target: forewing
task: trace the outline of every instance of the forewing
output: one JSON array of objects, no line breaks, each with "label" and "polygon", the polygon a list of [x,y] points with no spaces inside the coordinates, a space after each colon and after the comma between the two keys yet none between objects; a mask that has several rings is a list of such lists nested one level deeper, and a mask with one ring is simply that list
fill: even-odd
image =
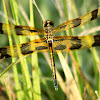
[{"label": "forewing", "polygon": [[8,32],[8,30],[11,34],[12,35],[15,31],[16,35],[44,35],[44,31],[34,27],[24,26],[17,26],[9,24],[0,23],[0,34],[4,34],[9,35]]},{"label": "forewing", "polygon": [[90,21],[91,21],[95,19],[100,16],[100,8],[94,10],[93,11],[86,14],[78,18],[71,20],[60,25],[53,29],[53,31],[54,33],[66,30],[76,27],[83,25],[89,22]]}]

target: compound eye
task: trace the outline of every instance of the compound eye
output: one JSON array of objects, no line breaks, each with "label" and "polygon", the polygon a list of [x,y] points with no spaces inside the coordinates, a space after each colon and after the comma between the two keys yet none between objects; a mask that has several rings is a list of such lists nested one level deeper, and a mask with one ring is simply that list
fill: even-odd
[{"label": "compound eye", "polygon": [[53,28],[54,24],[51,20],[49,24],[51,25],[49,26],[52,26]]},{"label": "compound eye", "polygon": [[45,22],[44,23],[44,27],[47,27],[48,25],[47,21]]}]

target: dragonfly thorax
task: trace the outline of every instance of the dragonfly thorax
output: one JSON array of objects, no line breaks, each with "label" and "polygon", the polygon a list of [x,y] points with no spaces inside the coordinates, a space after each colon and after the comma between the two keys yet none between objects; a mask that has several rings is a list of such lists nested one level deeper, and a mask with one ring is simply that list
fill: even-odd
[{"label": "dragonfly thorax", "polygon": [[53,21],[48,20],[43,23],[44,33],[45,37],[47,41],[47,43],[53,43],[53,35],[52,30],[54,26],[54,25]]},{"label": "dragonfly thorax", "polygon": [[47,41],[47,43],[53,43],[53,35],[45,35],[45,37]]}]

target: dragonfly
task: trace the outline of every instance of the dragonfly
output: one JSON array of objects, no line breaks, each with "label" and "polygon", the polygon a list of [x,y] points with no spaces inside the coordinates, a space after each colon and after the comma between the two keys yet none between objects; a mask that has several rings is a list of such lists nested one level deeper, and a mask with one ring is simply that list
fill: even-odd
[{"label": "dragonfly", "polygon": [[[3,34],[8,35],[8,26],[11,34],[12,36],[13,34],[13,30],[15,31],[16,35],[20,36],[29,35],[44,35],[44,37],[39,39],[35,39],[35,40],[24,43],[19,45],[21,52],[21,54],[25,56],[25,55],[29,55],[36,51],[41,52],[45,52],[49,51],[50,52],[51,64],[52,73],[53,77],[54,85],[55,90],[58,90],[58,85],[56,75],[56,70],[55,66],[54,55],[53,56],[54,51],[65,51],[67,52],[71,50],[75,50],[84,49],[92,47],[100,46],[100,35],[96,35],[80,36],[54,36],[55,33],[71,29],[76,27],[81,26],[99,17],[100,15],[100,8],[98,8],[82,16],[71,20],[62,24],[61,24],[54,28],[54,22],[50,20],[47,20],[43,22],[43,30],[34,27],[24,26],[17,26],[9,24],[0,23],[0,33]],[[11,46],[8,46],[0,48],[0,58],[1,60],[4,56],[5,58],[12,57],[18,57],[18,55],[17,46],[15,45]],[[13,56],[11,52],[11,47],[13,47],[14,51],[14,52]]]}]

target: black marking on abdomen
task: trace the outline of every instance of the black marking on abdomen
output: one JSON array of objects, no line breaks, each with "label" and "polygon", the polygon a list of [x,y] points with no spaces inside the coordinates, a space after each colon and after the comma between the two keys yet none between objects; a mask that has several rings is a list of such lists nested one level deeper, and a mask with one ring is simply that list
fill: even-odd
[{"label": "black marking on abdomen", "polygon": [[3,57],[7,58],[11,57],[11,56],[7,54],[7,48],[0,48],[0,59],[4,58]]},{"label": "black marking on abdomen", "polygon": [[79,26],[81,23],[81,19],[79,18],[75,18],[77,19],[73,20],[71,24],[74,26],[72,28]]},{"label": "black marking on abdomen", "polygon": [[95,10],[91,12],[91,17],[92,15],[91,21],[97,18],[98,10],[97,8],[96,10]]},{"label": "black marking on abdomen", "polygon": [[92,44],[93,47],[98,46],[100,46],[100,35],[95,35],[94,37],[94,41],[95,41],[93,45]]},{"label": "black marking on abdomen", "polygon": [[56,50],[62,50],[66,49],[66,45],[59,45],[53,48]]}]

